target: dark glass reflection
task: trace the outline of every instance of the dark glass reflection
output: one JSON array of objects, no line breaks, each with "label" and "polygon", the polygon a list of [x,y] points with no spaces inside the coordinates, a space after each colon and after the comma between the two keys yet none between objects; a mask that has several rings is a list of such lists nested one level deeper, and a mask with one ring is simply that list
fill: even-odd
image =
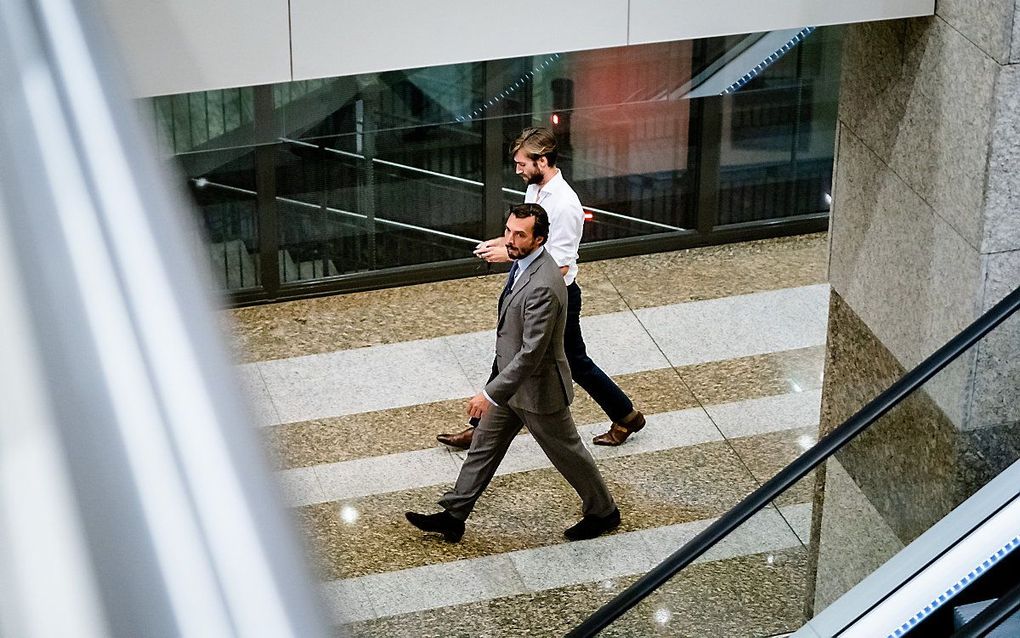
[{"label": "dark glass reflection", "polygon": [[176,156],[188,180],[188,184],[198,208],[200,225],[205,232],[214,281],[226,290],[257,288],[262,282],[258,256],[259,252],[254,161],[254,150],[244,147],[211,151],[186,153]]},{"label": "dark glass reflection", "polygon": [[723,97],[718,223],[722,225],[767,220],[829,211],[838,78],[838,63],[833,57],[838,50],[839,30],[818,30],[735,92]]},{"label": "dark glass reflection", "polygon": [[[827,212],[831,171],[840,30],[820,28],[734,92],[720,97],[719,80],[728,73],[744,74],[747,55],[776,33],[743,35],[392,71],[156,98],[148,102],[161,145],[181,161],[189,178],[213,185],[212,190],[193,189],[216,252],[230,241],[234,253],[241,243],[256,270],[258,249],[278,253],[278,269],[271,281],[244,266],[244,278],[225,266],[221,282],[227,291],[261,285],[285,297],[287,285],[402,268],[408,282],[434,263],[457,263],[470,269],[473,244],[500,231],[506,205],[522,200],[524,188],[507,157],[508,144],[525,126],[553,127],[561,143],[559,166],[589,212],[581,245],[657,237],[678,243],[727,225],[769,221]],[[275,234],[258,238],[255,230],[257,192],[274,192]],[[273,170],[253,171],[255,144],[273,145]],[[234,192],[215,185],[233,186],[242,163],[249,179]]]}]

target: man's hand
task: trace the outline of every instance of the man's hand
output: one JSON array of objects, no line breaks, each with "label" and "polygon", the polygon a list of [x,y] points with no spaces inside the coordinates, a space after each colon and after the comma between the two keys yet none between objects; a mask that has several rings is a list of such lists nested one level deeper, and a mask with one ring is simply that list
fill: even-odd
[{"label": "man's hand", "polygon": [[511,261],[507,253],[505,242],[502,237],[480,242],[473,252],[476,256],[490,263],[506,263]]},{"label": "man's hand", "polygon": [[492,405],[482,392],[480,392],[470,399],[467,405],[467,414],[471,417],[481,418],[489,409]]}]

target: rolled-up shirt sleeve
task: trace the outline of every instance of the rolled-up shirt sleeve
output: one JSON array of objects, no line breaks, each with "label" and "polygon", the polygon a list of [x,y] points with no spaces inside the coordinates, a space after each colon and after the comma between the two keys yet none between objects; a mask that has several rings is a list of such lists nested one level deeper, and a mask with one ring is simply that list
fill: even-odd
[{"label": "rolled-up shirt sleeve", "polygon": [[578,256],[578,249],[583,229],[583,210],[579,203],[567,202],[558,203],[550,202],[550,207],[556,206],[555,214],[550,215],[550,225],[549,240],[545,247],[559,267],[570,266],[576,263]]},{"label": "rolled-up shirt sleeve", "polygon": [[576,194],[563,179],[561,173],[557,175],[542,191],[535,185],[530,185],[525,197],[526,202],[539,204],[546,210],[550,221],[549,237],[545,245],[547,250],[558,266],[569,269],[563,278],[568,286],[574,281],[577,273],[577,262],[584,224],[584,211]]}]

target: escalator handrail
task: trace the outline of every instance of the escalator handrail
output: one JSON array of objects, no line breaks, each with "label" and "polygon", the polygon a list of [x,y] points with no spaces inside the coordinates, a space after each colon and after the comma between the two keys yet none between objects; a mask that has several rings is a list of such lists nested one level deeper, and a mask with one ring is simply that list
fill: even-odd
[{"label": "escalator handrail", "polygon": [[1017,288],[962,331],[791,463],[762,485],[691,540],[595,612],[567,634],[568,638],[592,637],[610,624],[711,548],[844,446],[940,371],[1020,308],[1020,288]]}]

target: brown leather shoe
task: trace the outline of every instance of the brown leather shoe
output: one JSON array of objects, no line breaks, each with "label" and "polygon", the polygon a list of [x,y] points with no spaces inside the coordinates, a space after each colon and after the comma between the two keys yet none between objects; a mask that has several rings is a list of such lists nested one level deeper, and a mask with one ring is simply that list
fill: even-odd
[{"label": "brown leather shoe", "polygon": [[613,422],[608,432],[593,438],[593,443],[597,445],[612,446],[616,446],[620,445],[626,441],[630,434],[640,431],[645,425],[645,418],[639,410],[631,419],[624,423],[619,423]]},{"label": "brown leather shoe", "polygon": [[452,447],[465,450],[470,447],[475,427],[469,427],[458,433],[452,434],[444,433],[437,435],[436,439],[441,443],[448,445]]}]

